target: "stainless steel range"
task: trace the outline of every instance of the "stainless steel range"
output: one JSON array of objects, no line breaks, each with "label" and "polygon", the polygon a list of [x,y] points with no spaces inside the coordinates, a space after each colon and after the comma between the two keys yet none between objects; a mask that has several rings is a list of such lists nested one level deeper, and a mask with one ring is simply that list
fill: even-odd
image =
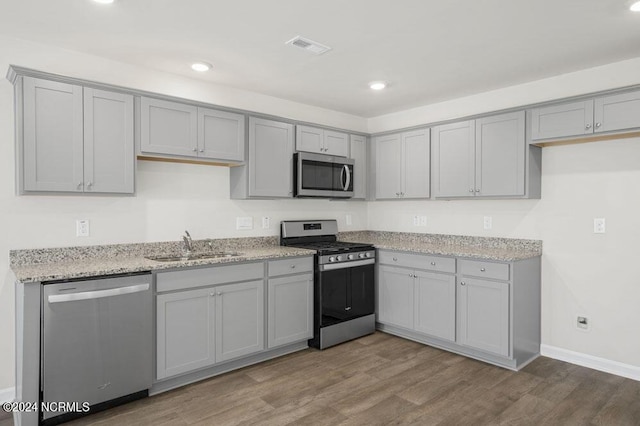
[{"label": "stainless steel range", "polygon": [[375,280],[374,276],[375,250],[373,246],[368,244],[337,241],[338,228],[336,220],[313,220],[309,221],[282,221],[281,226],[281,245],[298,247],[315,250],[314,309],[314,337],[309,342],[310,346],[322,349],[359,337],[373,333],[375,329]]}]

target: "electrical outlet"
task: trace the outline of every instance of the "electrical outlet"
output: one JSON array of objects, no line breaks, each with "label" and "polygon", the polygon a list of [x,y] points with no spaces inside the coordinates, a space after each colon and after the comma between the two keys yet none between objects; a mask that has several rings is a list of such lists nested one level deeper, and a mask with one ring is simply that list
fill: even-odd
[{"label": "electrical outlet", "polygon": [[270,227],[270,217],[262,217],[262,228],[265,229],[269,229]]},{"label": "electrical outlet", "polygon": [[90,227],[88,218],[83,220],[77,220],[76,223],[76,236],[81,237],[88,237],[90,234]]},{"label": "electrical outlet", "polygon": [[347,226],[351,226],[352,224],[352,215],[350,214],[346,214],[345,221]]},{"label": "electrical outlet", "polygon": [[485,216],[484,219],[483,224],[484,230],[488,230],[492,229],[492,217],[488,216]]},{"label": "electrical outlet", "polygon": [[604,234],[605,232],[605,218],[594,218],[594,228],[593,232],[595,233],[599,233]]},{"label": "electrical outlet", "polygon": [[420,224],[420,216],[416,215],[414,215],[413,218],[413,225],[415,226],[419,226]]},{"label": "electrical outlet", "polygon": [[427,226],[427,216],[420,216],[420,226],[425,227]]},{"label": "electrical outlet", "polygon": [[577,319],[576,326],[581,329],[587,330],[589,327],[588,318],[583,316],[578,316]]},{"label": "electrical outlet", "polygon": [[237,217],[236,220],[236,226],[237,230],[249,230],[253,229],[253,218],[251,217]]}]

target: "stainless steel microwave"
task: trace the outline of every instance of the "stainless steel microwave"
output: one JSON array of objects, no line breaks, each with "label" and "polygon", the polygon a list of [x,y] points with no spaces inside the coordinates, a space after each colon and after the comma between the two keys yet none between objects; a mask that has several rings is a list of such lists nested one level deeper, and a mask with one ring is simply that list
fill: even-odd
[{"label": "stainless steel microwave", "polygon": [[354,160],[342,157],[337,157],[326,155],[300,152],[294,154],[294,180],[293,184],[295,197],[340,198],[349,198],[353,196],[353,174]]}]

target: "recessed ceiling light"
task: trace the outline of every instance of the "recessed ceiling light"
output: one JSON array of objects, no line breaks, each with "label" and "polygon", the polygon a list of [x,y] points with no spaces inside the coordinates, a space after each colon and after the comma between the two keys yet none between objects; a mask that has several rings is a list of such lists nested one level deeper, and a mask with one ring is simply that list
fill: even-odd
[{"label": "recessed ceiling light", "polygon": [[387,85],[386,82],[380,81],[370,82],[369,87],[373,90],[380,90],[384,89]]},{"label": "recessed ceiling light", "polygon": [[212,65],[208,63],[202,62],[196,62],[191,65],[191,67],[194,71],[201,72],[205,72],[211,69]]},{"label": "recessed ceiling light", "polygon": [[97,3],[104,4],[110,4],[114,2],[114,0],[93,0]]},{"label": "recessed ceiling light", "polygon": [[640,12],[640,1],[635,1],[637,2],[632,3],[630,7],[630,10],[634,12]]}]

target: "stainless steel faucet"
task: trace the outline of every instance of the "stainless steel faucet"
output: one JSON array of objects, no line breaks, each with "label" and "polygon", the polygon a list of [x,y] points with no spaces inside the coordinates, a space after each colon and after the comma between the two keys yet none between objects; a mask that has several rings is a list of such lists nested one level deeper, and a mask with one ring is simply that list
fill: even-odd
[{"label": "stainless steel faucet", "polygon": [[185,235],[181,238],[183,238],[184,246],[184,250],[186,253],[190,253],[193,249],[193,241],[188,231],[185,230]]}]

